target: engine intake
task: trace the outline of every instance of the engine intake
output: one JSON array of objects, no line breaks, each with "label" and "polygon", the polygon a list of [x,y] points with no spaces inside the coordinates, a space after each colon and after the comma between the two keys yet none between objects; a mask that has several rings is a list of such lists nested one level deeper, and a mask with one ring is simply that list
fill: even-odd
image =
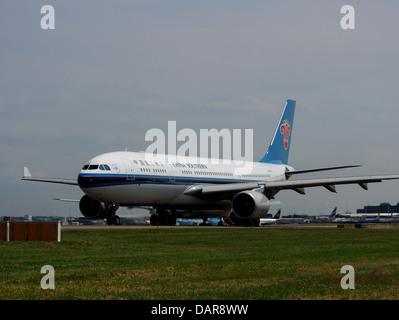
[{"label": "engine intake", "polygon": [[232,208],[236,216],[241,219],[258,219],[266,215],[270,208],[270,204],[268,198],[262,193],[255,191],[244,191],[237,194],[233,199],[232,204]]},{"label": "engine intake", "polygon": [[87,195],[84,195],[81,199],[79,203],[79,207],[80,211],[84,217],[91,219],[104,219],[107,215],[107,214],[111,212],[105,205],[105,204],[96,200],[92,198]]}]

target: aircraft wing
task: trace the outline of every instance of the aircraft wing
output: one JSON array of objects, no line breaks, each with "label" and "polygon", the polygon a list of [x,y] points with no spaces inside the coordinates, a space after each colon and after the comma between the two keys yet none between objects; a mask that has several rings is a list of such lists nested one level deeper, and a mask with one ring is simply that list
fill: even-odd
[{"label": "aircraft wing", "polygon": [[373,176],[362,176],[346,177],[324,178],[320,178],[297,180],[289,180],[270,182],[256,182],[236,183],[217,185],[196,185],[188,189],[183,193],[198,197],[208,197],[217,196],[221,197],[226,196],[233,196],[237,193],[242,191],[255,189],[258,188],[263,188],[268,191],[272,197],[281,190],[291,189],[301,194],[305,194],[305,188],[314,187],[319,187],[321,186],[332,192],[336,192],[335,185],[350,184],[359,184],[363,189],[367,190],[367,183],[381,182],[384,180],[388,180],[399,179],[399,175],[377,175]]},{"label": "aircraft wing", "polygon": [[346,177],[324,178],[307,179],[299,180],[290,180],[274,182],[265,182],[265,188],[267,189],[278,190],[291,189],[300,193],[304,195],[304,188],[311,187],[315,187],[322,186],[332,192],[336,192],[335,185],[350,184],[359,184],[362,188],[366,190],[368,189],[367,184],[368,183],[382,182],[384,180],[388,180],[399,179],[399,175],[377,175],[373,176],[362,176]]},{"label": "aircraft wing", "polygon": [[24,176],[23,174],[22,180],[31,181],[35,181],[51,183],[63,184],[72,185],[78,185],[78,181],[76,179],[56,178],[48,178],[36,177],[32,177],[27,167],[24,167]]},{"label": "aircraft wing", "polygon": [[55,200],[63,202],[80,202],[80,200],[74,199],[68,199],[58,198],[54,198],[51,200]]}]

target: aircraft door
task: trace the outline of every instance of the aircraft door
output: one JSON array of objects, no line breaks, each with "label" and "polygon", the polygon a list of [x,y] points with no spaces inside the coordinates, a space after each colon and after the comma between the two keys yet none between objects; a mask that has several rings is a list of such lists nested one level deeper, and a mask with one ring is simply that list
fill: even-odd
[{"label": "aircraft door", "polygon": [[134,169],[134,168],[130,160],[126,159],[122,159],[122,161],[125,167],[126,171],[126,180],[135,180]]},{"label": "aircraft door", "polygon": [[167,168],[169,176],[169,181],[173,181],[173,182],[177,181],[175,179],[175,174],[173,165],[167,165]]}]

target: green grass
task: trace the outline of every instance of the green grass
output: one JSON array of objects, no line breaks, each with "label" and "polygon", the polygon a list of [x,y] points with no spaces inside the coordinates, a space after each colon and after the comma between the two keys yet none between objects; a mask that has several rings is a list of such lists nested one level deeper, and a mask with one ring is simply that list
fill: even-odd
[{"label": "green grass", "polygon": [[[106,229],[62,229],[62,243],[44,242],[0,242],[0,299],[200,299],[263,299],[399,299],[399,230],[342,229],[334,228],[304,228],[300,229],[280,228],[148,228],[139,229],[112,228]],[[341,266],[350,264],[355,268],[355,290],[343,290],[339,284],[343,276],[340,272]],[[43,276],[40,272],[42,265],[52,265],[55,270],[55,290],[41,290],[40,281]]]}]

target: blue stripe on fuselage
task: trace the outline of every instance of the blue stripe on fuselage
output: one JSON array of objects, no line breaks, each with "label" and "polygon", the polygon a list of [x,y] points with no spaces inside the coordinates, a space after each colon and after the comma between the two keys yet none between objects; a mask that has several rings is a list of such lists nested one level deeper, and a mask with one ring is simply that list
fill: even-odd
[{"label": "blue stripe on fuselage", "polygon": [[182,185],[203,184],[209,183],[210,184],[221,184],[243,182],[252,182],[255,180],[228,179],[204,177],[185,177],[179,176],[172,178],[168,176],[152,175],[133,175],[129,176],[125,174],[114,175],[104,174],[84,174],[80,173],[78,177],[78,182],[81,189],[110,186],[133,184],[170,184],[174,185],[178,184]]}]

